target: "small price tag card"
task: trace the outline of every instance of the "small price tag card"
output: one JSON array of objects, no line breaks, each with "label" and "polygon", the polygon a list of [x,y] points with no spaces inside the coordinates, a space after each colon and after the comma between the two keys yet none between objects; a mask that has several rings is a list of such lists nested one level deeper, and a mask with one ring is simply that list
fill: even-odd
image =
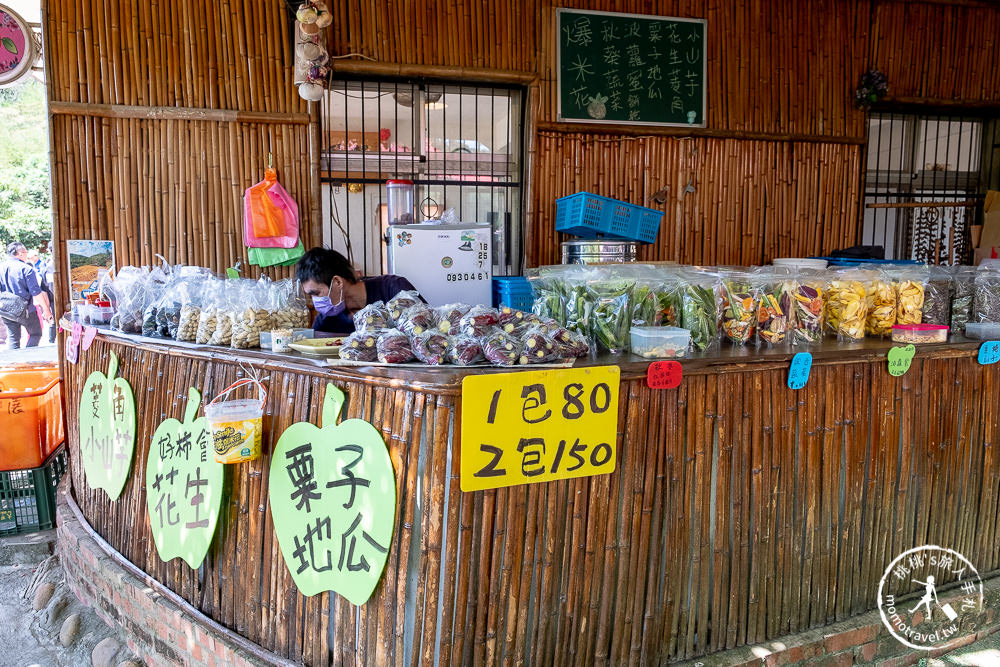
[{"label": "small price tag card", "polygon": [[805,352],[801,352],[794,355],[790,365],[787,383],[788,387],[795,390],[801,389],[806,386],[811,369],[812,359],[811,353]]},{"label": "small price tag card", "polygon": [[465,377],[462,387],[461,463],[460,484],[463,492],[611,473],[616,468],[616,454],[620,368],[615,366],[481,375]]},{"label": "small price tag card", "polygon": [[898,377],[904,375],[909,369],[915,354],[915,346],[912,344],[904,346],[896,346],[890,349],[887,356],[888,360],[888,370],[891,376]]},{"label": "small price tag card", "polygon": [[1000,361],[1000,341],[987,341],[982,344],[979,350],[978,358],[978,362],[983,365],[993,364]]},{"label": "small price tag card", "polygon": [[676,361],[658,361],[650,364],[647,373],[647,386],[653,389],[666,389],[675,388],[680,385],[682,378],[682,367],[680,363]]},{"label": "small price tag card", "polygon": [[65,339],[65,354],[66,360],[73,364],[77,364],[79,353],[79,340],[72,335],[68,335]]}]

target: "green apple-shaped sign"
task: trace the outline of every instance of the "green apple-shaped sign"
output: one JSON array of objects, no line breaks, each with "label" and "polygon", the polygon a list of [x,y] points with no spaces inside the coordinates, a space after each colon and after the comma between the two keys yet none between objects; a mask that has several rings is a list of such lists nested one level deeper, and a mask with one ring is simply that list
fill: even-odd
[{"label": "green apple-shaped sign", "polygon": [[370,423],[356,418],[336,424],[344,402],[343,392],[328,383],[323,407],[322,428],[303,422],[293,424],[280,436],[271,460],[269,476],[269,498],[275,530],[284,559],[299,590],[308,597],[329,590],[339,593],[353,604],[362,605],[370,598],[382,575],[392,538],[396,504],[396,487],[392,463],[382,436]]},{"label": "green apple-shaped sign", "polygon": [[135,403],[132,388],[125,378],[114,378],[120,364],[117,356],[111,351],[107,375],[98,371],[91,373],[86,380],[80,399],[78,418],[80,447],[86,482],[91,488],[104,490],[113,501],[119,497],[127,480],[133,458],[136,429]]},{"label": "green apple-shaped sign", "polygon": [[198,568],[206,555],[213,538],[220,510],[225,466],[214,459],[211,435],[206,417],[195,419],[201,400],[201,394],[190,387],[183,422],[171,418],[162,422],[154,433],[147,458],[145,483],[149,521],[159,556],[164,562],[180,556],[191,568]]},{"label": "green apple-shaped sign", "polygon": [[898,377],[906,373],[909,369],[915,354],[915,347],[912,343],[905,346],[897,346],[893,347],[889,350],[887,355],[888,361],[888,370],[890,375]]}]

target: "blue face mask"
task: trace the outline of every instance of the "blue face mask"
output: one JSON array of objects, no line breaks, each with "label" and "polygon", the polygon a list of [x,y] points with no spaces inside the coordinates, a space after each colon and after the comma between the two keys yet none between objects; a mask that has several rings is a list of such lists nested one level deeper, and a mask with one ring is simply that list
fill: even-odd
[{"label": "blue face mask", "polygon": [[336,304],[333,304],[329,296],[332,291],[333,282],[330,283],[328,296],[320,297],[313,296],[312,300],[315,310],[321,315],[327,317],[338,315],[344,311],[346,307],[343,301],[343,291],[341,288],[339,300]]}]

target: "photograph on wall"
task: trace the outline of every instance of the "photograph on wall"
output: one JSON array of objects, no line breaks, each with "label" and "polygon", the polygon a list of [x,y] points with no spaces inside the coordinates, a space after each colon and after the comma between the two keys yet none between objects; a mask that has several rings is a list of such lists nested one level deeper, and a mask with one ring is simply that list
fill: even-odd
[{"label": "photograph on wall", "polygon": [[66,246],[69,268],[70,293],[72,301],[85,300],[88,295],[97,291],[100,279],[106,275],[114,273],[114,245],[112,241],[106,240],[66,240]]}]

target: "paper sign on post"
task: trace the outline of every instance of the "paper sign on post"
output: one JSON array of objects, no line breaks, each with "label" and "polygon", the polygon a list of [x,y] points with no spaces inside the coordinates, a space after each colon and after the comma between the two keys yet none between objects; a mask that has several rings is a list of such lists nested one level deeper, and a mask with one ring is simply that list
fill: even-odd
[{"label": "paper sign on post", "polygon": [[979,350],[978,357],[978,362],[983,365],[993,364],[1000,361],[1000,341],[987,341],[982,344]]},{"label": "paper sign on post", "polygon": [[461,488],[465,492],[609,473],[615,471],[620,368],[615,366],[467,376],[462,385]]},{"label": "paper sign on post", "polygon": [[805,352],[801,352],[794,355],[790,365],[787,383],[788,387],[795,390],[801,389],[806,386],[811,369],[812,359],[811,353]]},{"label": "paper sign on post", "polygon": [[887,354],[889,374],[895,377],[901,376],[907,372],[910,367],[915,354],[915,346],[912,344],[904,346],[896,346],[891,348]]},{"label": "paper sign on post", "polygon": [[680,363],[676,361],[658,361],[650,364],[647,373],[647,386],[653,389],[668,389],[678,387],[681,383],[683,371]]}]

